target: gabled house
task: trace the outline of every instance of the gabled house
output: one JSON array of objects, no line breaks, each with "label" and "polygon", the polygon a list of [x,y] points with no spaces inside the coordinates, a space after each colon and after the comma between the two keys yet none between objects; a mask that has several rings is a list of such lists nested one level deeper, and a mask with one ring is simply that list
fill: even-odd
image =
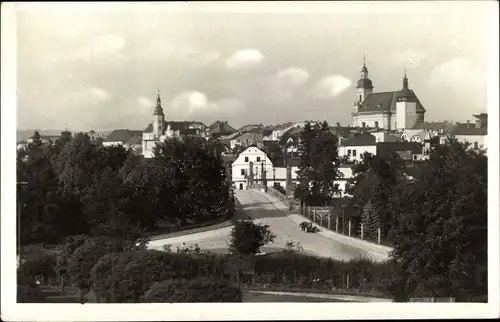
[{"label": "gabled house", "polygon": [[229,135],[235,132],[237,132],[234,128],[229,125],[227,121],[216,121],[210,125],[209,128],[210,135],[215,136],[224,136]]},{"label": "gabled house", "polygon": [[143,132],[139,130],[119,129],[117,130],[113,130],[103,141],[103,145],[106,146],[121,145],[127,148],[134,146],[139,142],[142,144],[142,138]]}]

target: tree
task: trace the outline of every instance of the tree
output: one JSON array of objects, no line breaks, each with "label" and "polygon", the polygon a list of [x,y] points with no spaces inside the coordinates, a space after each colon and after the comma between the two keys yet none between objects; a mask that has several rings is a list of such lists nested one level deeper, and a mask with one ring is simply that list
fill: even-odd
[{"label": "tree", "polygon": [[402,171],[402,165],[401,161],[396,154],[392,154],[385,158],[365,152],[362,156],[362,162],[353,166],[353,177],[348,180],[346,192],[354,197],[350,201],[350,205],[358,210],[354,214],[353,223],[357,225],[361,220],[365,205],[370,201],[371,211],[379,220],[382,235],[391,238],[391,234],[392,227],[396,224],[397,216],[392,216],[391,212],[386,211],[387,206],[390,202],[390,199],[399,183],[403,182],[404,178]]},{"label": "tree", "polygon": [[246,220],[241,220],[236,223],[231,232],[229,246],[230,251],[237,254],[246,255],[253,255],[258,253],[261,247],[269,243],[272,243],[276,237],[269,229],[269,225],[255,224],[254,222]]},{"label": "tree", "polygon": [[334,194],[336,191],[334,182],[340,175],[338,169],[339,164],[338,159],[338,153],[337,138],[330,130],[326,121],[321,124],[316,123],[313,127],[309,121],[305,125],[303,130],[300,135],[299,148],[300,160],[298,174],[298,179],[299,183],[296,189],[296,195],[300,198],[302,203],[309,205],[330,205]]},{"label": "tree", "polygon": [[421,176],[413,180],[408,180],[399,186],[389,208],[393,216],[398,216],[399,220],[394,236],[394,249],[391,255],[398,267],[393,278],[396,290],[409,296],[453,296],[458,301],[470,301],[474,296],[487,294],[487,158],[483,151],[467,150],[468,145],[459,143],[456,139],[449,139],[444,146],[435,147]]},{"label": "tree", "polygon": [[365,206],[363,212],[361,220],[363,227],[363,231],[364,239],[372,240],[377,240],[378,234],[378,229],[380,226],[380,221],[378,217],[378,213],[371,204],[371,199]]},{"label": "tree", "polygon": [[150,303],[193,303],[202,302],[206,303],[211,302],[242,302],[242,294],[240,290],[226,281],[220,280],[213,277],[204,278],[198,278],[193,280],[179,279],[168,280],[160,283],[155,284],[145,293],[145,302]]}]

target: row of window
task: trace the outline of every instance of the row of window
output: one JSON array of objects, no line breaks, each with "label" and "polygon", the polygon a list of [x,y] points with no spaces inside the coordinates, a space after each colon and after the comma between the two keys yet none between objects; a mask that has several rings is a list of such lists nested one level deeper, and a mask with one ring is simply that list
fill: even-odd
[{"label": "row of window", "polygon": [[349,158],[351,156],[351,152],[352,152],[352,156],[355,157],[356,157],[356,150],[347,149],[349,150],[347,151],[348,153]]},{"label": "row of window", "polygon": [[[374,127],[379,127],[379,122],[377,121],[374,122]],[[362,122],[362,126],[363,128],[366,127],[366,122]]]},{"label": "row of window", "polygon": [[[261,158],[262,157],[258,156],[257,155],[256,162],[261,162]],[[249,162],[249,157],[245,157],[245,162]]]}]

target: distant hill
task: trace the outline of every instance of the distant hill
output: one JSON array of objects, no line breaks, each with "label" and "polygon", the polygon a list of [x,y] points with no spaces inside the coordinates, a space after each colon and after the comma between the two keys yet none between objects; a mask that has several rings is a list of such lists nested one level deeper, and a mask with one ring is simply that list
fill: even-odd
[{"label": "distant hill", "polygon": [[[37,131],[42,135],[59,135],[65,130],[44,129],[18,129],[17,131],[17,135],[16,142],[23,141],[25,141],[32,137],[34,132]],[[102,131],[96,131],[96,133],[101,134],[105,136],[107,136],[111,131],[104,130]],[[83,131],[74,131],[77,132],[85,132]]]}]

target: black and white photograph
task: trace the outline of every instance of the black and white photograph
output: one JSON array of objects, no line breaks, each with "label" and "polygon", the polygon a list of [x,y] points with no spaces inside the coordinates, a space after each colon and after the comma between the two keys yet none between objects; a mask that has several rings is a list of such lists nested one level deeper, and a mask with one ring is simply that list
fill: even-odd
[{"label": "black and white photograph", "polygon": [[273,320],[441,318],[499,318],[499,255],[498,142],[499,128],[498,1],[454,1],[168,2],[68,2],[2,3],[1,176],[1,318],[6,321]]}]

